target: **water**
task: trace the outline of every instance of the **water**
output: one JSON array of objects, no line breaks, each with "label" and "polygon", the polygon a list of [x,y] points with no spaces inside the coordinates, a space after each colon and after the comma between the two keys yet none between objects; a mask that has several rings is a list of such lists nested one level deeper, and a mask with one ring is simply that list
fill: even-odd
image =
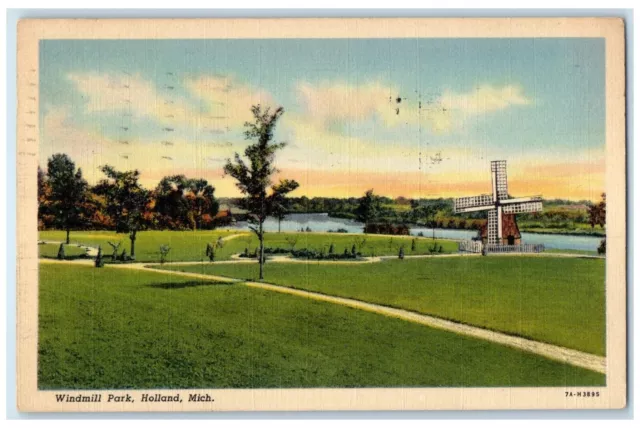
[{"label": "water", "polygon": [[[308,227],[313,232],[326,232],[332,230],[345,229],[350,233],[363,233],[363,224],[352,220],[329,217],[327,213],[316,213],[314,214],[289,214],[281,223],[281,231],[286,232],[299,231]],[[548,234],[535,234],[522,232],[522,242],[529,244],[544,244],[546,248],[556,249],[596,251],[602,238],[591,236],[579,236]],[[459,240],[470,239],[477,236],[477,232],[472,230],[448,229],[435,228],[435,238],[442,238]],[[265,222],[264,227],[267,232],[278,232],[278,221],[274,218],[268,218]],[[416,235],[421,232],[427,237],[431,237],[434,232],[432,228],[416,227],[411,227],[411,234]],[[238,222],[232,229],[248,230],[247,222]]]}]

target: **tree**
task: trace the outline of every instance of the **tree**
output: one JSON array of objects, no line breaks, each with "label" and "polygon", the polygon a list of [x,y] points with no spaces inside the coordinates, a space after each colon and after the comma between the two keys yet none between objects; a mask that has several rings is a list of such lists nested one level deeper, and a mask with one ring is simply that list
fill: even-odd
[{"label": "tree", "polygon": [[290,201],[284,194],[280,194],[278,197],[273,200],[272,214],[278,221],[278,233],[281,233],[281,221],[285,219],[288,212],[290,208]]},{"label": "tree", "polygon": [[49,205],[49,210],[54,216],[54,225],[66,231],[66,243],[69,244],[70,240],[70,229],[84,226],[88,223],[85,213],[88,185],[82,176],[82,172],[80,168],[76,170],[74,162],[65,154],[55,154],[48,159],[47,170],[47,178],[46,183],[49,188],[49,193],[48,197]]},{"label": "tree", "polygon": [[380,197],[374,194],[373,189],[369,189],[371,190],[366,191],[365,195],[359,199],[359,204],[355,211],[356,219],[360,222],[364,223],[365,227],[369,222],[374,221],[378,218],[381,208]]},{"label": "tree", "polygon": [[142,187],[139,183],[140,174],[138,170],[121,172],[108,165],[103,165],[100,170],[108,177],[100,181],[94,189],[95,192],[105,197],[107,211],[114,221],[117,232],[129,233],[131,258],[135,259],[135,241],[137,237],[137,232],[145,228],[146,223],[145,214],[147,210],[147,206],[150,201],[150,192]]},{"label": "tree", "polygon": [[249,212],[250,229],[258,236],[260,244],[258,257],[260,266],[259,278],[263,280],[264,258],[264,220],[273,213],[275,204],[287,194],[298,188],[299,184],[295,180],[281,179],[278,184],[272,185],[271,176],[278,171],[274,165],[276,151],[285,147],[286,143],[272,143],[274,130],[279,119],[285,111],[281,106],[272,112],[268,107],[263,110],[259,104],[250,108],[255,121],[245,123],[245,140],[256,140],[245,149],[244,154],[248,163],[236,152],[234,160],[228,159],[224,169],[225,174],[231,176],[237,181],[236,185],[244,197],[241,205]]},{"label": "tree", "polygon": [[189,228],[194,229],[201,229],[204,223],[203,219],[215,217],[218,212],[219,204],[214,196],[215,188],[203,179],[189,179],[183,175],[165,176],[158,184],[155,190],[156,203],[154,209],[159,215],[159,220],[162,226],[177,229]]},{"label": "tree", "polygon": [[596,224],[604,227],[606,223],[606,194],[602,192],[601,196],[602,200],[598,204],[590,205],[588,209],[589,218],[589,222],[592,228],[594,228]]},{"label": "tree", "polygon": [[424,221],[425,225],[431,223],[432,227],[432,239],[435,240],[435,217],[438,211],[438,206],[431,204],[424,204],[416,206],[413,210],[413,213],[416,219]]},{"label": "tree", "polygon": [[193,214],[197,229],[201,229],[203,225],[203,217],[206,215],[213,217],[218,213],[219,207],[219,203],[214,196],[215,189],[212,185],[208,184],[207,180],[201,179],[187,179],[187,185],[188,191],[186,197],[189,209]]}]

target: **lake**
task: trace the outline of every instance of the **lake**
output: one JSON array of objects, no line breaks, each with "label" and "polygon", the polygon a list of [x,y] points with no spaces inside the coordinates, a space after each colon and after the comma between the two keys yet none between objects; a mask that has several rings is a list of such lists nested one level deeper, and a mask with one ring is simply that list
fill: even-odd
[{"label": "lake", "polygon": [[[281,231],[293,232],[308,228],[313,232],[326,232],[331,230],[344,229],[351,233],[363,233],[363,224],[353,220],[329,217],[327,213],[315,213],[311,214],[289,214],[281,223]],[[593,236],[582,236],[523,233],[522,238],[523,242],[530,244],[544,244],[546,248],[557,249],[597,251],[601,238]],[[448,229],[435,228],[435,233],[436,238],[442,238],[459,240],[470,239],[476,236],[477,232],[472,230]],[[274,218],[268,218],[264,225],[266,232],[278,232],[278,221]],[[411,227],[411,234],[416,235],[421,232],[427,237],[432,237],[434,229],[421,227]],[[246,222],[239,222],[233,226],[229,229],[249,230]]]}]

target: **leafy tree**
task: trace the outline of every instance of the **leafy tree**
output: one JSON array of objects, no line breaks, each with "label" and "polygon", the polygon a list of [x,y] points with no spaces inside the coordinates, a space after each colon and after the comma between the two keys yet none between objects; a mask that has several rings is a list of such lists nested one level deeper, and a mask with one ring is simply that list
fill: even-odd
[{"label": "leafy tree", "polygon": [[204,219],[213,217],[218,213],[219,203],[214,196],[215,188],[203,179],[189,179],[183,175],[165,176],[158,184],[154,192],[156,201],[154,209],[158,215],[161,226],[176,229],[190,228],[195,229],[201,229],[205,223]]},{"label": "leafy tree", "polygon": [[76,170],[74,162],[65,154],[55,154],[48,159],[47,170],[47,178],[46,182],[50,190],[48,197],[49,203],[49,210],[54,216],[54,225],[57,227],[66,231],[66,243],[69,244],[70,240],[70,229],[84,226],[88,224],[84,205],[87,199],[88,183],[82,178],[82,172],[80,168]]},{"label": "leafy tree", "polygon": [[590,205],[588,209],[589,223],[593,229],[597,225],[604,227],[606,223],[606,194],[602,192],[601,196],[601,200],[598,204]]},{"label": "leafy tree", "polygon": [[245,123],[245,139],[255,141],[246,148],[244,153],[247,162],[236,152],[234,160],[228,159],[224,168],[225,174],[229,175],[237,181],[236,185],[244,196],[243,207],[248,210],[249,214],[250,229],[257,235],[260,243],[258,259],[260,265],[259,278],[263,280],[264,256],[264,220],[274,212],[274,206],[287,194],[296,189],[299,185],[295,180],[281,179],[278,184],[272,185],[271,176],[277,171],[274,165],[276,151],[285,147],[285,143],[273,143],[273,134],[278,120],[284,112],[283,107],[278,107],[275,111],[271,112],[270,108],[262,109],[260,105],[255,105],[251,109],[255,121]]},{"label": "leafy tree", "polygon": [[281,221],[285,219],[289,211],[290,207],[290,201],[285,194],[279,194],[278,196],[273,198],[272,214],[278,221],[278,233],[281,233]]},{"label": "leafy tree", "polygon": [[49,202],[51,191],[46,174],[38,165],[37,172],[38,200],[38,211],[39,229],[44,229],[52,224],[53,216],[51,215]]},{"label": "leafy tree", "polygon": [[115,223],[116,231],[121,232],[128,233],[131,244],[130,249],[131,255],[131,259],[135,259],[135,242],[138,231],[145,229],[147,221],[145,214],[148,208],[147,206],[150,201],[150,192],[142,187],[139,183],[140,174],[138,170],[120,172],[111,166],[106,165],[101,167],[101,171],[108,177],[100,181],[93,191],[105,197],[107,211]]},{"label": "leafy tree", "polygon": [[371,190],[366,191],[365,195],[359,199],[359,204],[355,211],[356,219],[366,225],[370,222],[375,221],[378,217],[380,213],[381,209],[381,204],[380,197],[374,194],[373,189],[369,189]]},{"label": "leafy tree", "polygon": [[203,217],[206,215],[213,217],[218,213],[219,207],[219,203],[214,196],[215,188],[204,179],[187,179],[186,183],[187,191],[185,197],[187,201],[188,210],[192,213],[195,223],[195,228],[200,229],[203,227]]}]

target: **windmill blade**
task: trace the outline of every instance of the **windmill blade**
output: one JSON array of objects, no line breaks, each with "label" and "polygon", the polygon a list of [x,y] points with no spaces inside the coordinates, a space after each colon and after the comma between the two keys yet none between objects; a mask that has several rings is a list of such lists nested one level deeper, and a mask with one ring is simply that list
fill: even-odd
[{"label": "windmill blade", "polygon": [[535,202],[542,201],[542,197],[540,196],[532,196],[530,197],[526,197],[509,199],[503,200],[501,201],[501,205],[505,205],[518,203],[531,202]]},{"label": "windmill blade", "polygon": [[480,195],[476,196],[468,197],[463,197],[454,199],[454,212],[458,213],[461,212],[468,212],[485,210],[493,207],[493,200],[492,195]]},{"label": "windmill blade", "polygon": [[487,243],[490,244],[494,244],[494,245],[499,243],[498,230],[498,214],[497,209],[493,209],[488,211],[487,234]]},{"label": "windmill blade", "polygon": [[536,201],[534,202],[524,202],[506,205],[502,207],[503,213],[508,214],[515,214],[536,212],[540,212],[543,210],[542,201]]},{"label": "windmill blade", "polygon": [[492,161],[491,164],[492,179],[493,183],[494,196],[496,200],[500,201],[508,198],[507,180],[506,163],[505,159],[498,161]]}]

